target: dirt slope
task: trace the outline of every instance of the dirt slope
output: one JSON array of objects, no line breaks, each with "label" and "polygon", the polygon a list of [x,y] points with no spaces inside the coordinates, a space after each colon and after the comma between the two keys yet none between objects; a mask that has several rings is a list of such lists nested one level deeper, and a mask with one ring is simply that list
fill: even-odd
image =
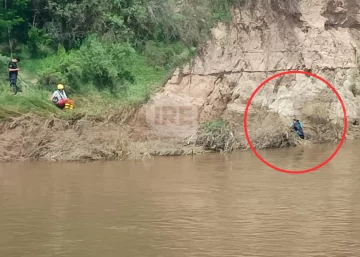
[{"label": "dirt slope", "polygon": [[[190,123],[183,124],[180,119],[175,119],[173,124],[168,123],[162,130],[156,133],[172,136],[174,128],[182,127],[182,133],[176,133],[181,137],[191,135],[200,122],[220,117],[232,123],[242,132],[242,121],[246,103],[251,94],[260,83],[271,75],[282,71],[294,69],[309,71],[326,79],[336,88],[345,103],[350,125],[359,117],[359,91],[358,47],[360,14],[358,14],[360,4],[357,0],[337,1],[299,0],[273,1],[248,1],[245,5],[233,10],[233,17],[230,26],[222,24],[213,29],[213,39],[200,51],[195,63],[175,72],[163,90],[154,97],[153,102],[143,108],[143,115],[149,118],[149,112],[161,106],[173,106],[178,109],[185,109],[181,106],[186,106],[199,116]],[[269,83],[257,94],[252,103],[252,111],[256,106],[263,111],[256,111],[254,120],[258,123],[270,112],[278,114],[278,118],[272,122],[280,124],[288,124],[294,115],[302,119],[307,126],[313,127],[312,120],[317,120],[317,115],[324,118],[324,123],[336,123],[341,125],[343,117],[342,107],[336,97],[326,85],[320,81],[304,75],[287,75]],[[162,129],[155,124],[155,119],[148,119],[151,128]]]}]

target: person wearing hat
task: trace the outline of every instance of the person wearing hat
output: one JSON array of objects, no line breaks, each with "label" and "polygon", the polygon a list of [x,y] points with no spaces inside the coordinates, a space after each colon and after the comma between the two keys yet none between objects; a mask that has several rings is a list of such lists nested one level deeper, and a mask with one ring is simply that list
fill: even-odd
[{"label": "person wearing hat", "polygon": [[67,98],[67,96],[64,89],[64,85],[60,84],[57,85],[57,90],[55,91],[54,92],[51,97],[51,101],[58,107],[61,109],[73,109],[74,107],[74,101]]}]

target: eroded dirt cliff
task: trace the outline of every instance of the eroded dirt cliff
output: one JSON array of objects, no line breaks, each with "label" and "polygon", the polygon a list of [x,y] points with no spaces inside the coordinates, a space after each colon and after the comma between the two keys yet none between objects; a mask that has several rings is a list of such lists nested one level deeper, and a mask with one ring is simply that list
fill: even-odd
[{"label": "eroded dirt cliff", "polygon": [[[358,44],[360,35],[359,26],[360,16],[359,12],[360,0],[283,0],[259,0],[257,1],[248,1],[232,10],[233,17],[230,26],[220,24],[212,30],[213,38],[207,45],[202,48],[194,63],[176,71],[166,85],[143,110],[148,119],[149,127],[159,135],[172,137],[175,133],[178,137],[191,136],[201,122],[219,118],[229,121],[234,127],[238,137],[243,138],[243,117],[246,104],[252,93],[259,84],[267,78],[276,73],[288,70],[304,70],[318,75],[330,82],[337,89],[345,104],[349,123],[348,138],[353,130],[353,124],[359,116],[359,94]],[[317,79],[300,74],[301,75],[286,75],[267,83],[253,99],[249,115],[249,126],[254,133],[260,133],[269,124],[288,125],[294,115],[303,120],[308,132],[316,126],[338,124],[341,128],[343,121],[343,112],[340,104],[335,95],[327,85]],[[198,113],[196,121],[183,123],[178,119],[174,119],[173,123],[166,123],[162,130],[148,114],[160,106],[188,106],[192,113]],[[272,118],[264,122],[268,113],[272,112]],[[176,127],[177,132],[173,133]]]}]

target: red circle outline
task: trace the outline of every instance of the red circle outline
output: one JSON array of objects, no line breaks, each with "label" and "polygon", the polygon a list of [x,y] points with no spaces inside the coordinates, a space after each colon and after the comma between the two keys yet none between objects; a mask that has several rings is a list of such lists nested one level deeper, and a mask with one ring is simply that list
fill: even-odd
[{"label": "red circle outline", "polygon": [[[302,174],[317,170],[327,164],[333,159],[340,149],[345,140],[347,129],[347,117],[345,105],[341,97],[335,88],[326,80],[315,74],[308,72],[297,70],[289,70],[291,71],[286,71],[278,73],[268,78],[261,83],[254,91],[250,97],[248,101],[245,109],[244,118],[244,130],[247,141],[251,149],[258,159],[262,161],[266,165],[271,168],[280,172],[291,174]],[[263,86],[267,83],[275,78],[282,76],[288,74],[302,74],[311,76],[318,79],[326,84],[334,92],[341,104],[343,110],[344,118],[344,128],[343,132],[342,137],[339,144],[335,150],[329,158],[315,167],[303,170],[297,171],[282,169],[275,166],[271,164],[264,159],[260,155],[255,149],[250,139],[248,132],[247,120],[249,108],[254,97]]]}]

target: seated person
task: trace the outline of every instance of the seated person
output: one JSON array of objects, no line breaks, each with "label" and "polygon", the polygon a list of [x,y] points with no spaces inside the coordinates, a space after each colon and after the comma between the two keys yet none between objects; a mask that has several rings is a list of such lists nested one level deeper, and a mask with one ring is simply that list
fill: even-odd
[{"label": "seated person", "polygon": [[57,86],[57,90],[53,93],[51,97],[51,101],[58,107],[61,109],[73,109],[74,107],[74,101],[67,98],[67,96],[65,92],[64,87],[62,84],[58,84]]}]

